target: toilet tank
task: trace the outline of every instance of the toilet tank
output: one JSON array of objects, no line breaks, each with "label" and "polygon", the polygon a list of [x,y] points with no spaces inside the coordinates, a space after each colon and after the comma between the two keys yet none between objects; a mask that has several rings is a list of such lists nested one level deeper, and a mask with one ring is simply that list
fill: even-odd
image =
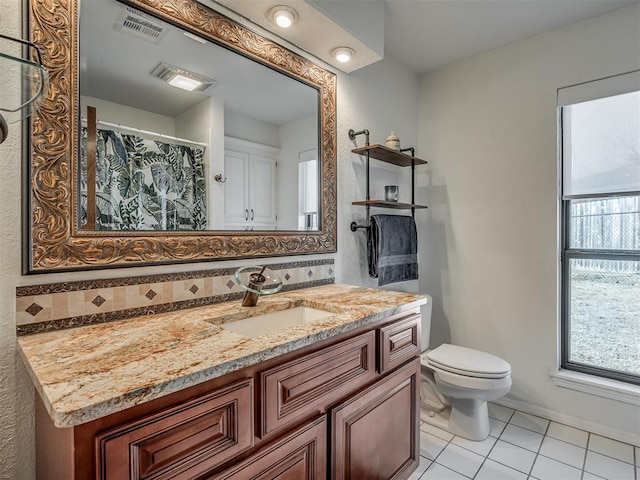
[{"label": "toilet tank", "polygon": [[430,333],[433,299],[429,294],[425,295],[427,299],[427,303],[421,306],[421,344],[422,346],[421,351],[426,351],[429,346],[430,338]]}]

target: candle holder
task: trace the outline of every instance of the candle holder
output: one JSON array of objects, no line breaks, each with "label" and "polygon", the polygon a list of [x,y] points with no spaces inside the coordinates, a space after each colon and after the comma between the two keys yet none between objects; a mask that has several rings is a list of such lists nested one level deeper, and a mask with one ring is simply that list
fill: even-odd
[{"label": "candle holder", "polygon": [[394,202],[398,202],[399,198],[399,187],[396,185],[388,185],[390,186],[385,186],[385,200],[387,201]]}]

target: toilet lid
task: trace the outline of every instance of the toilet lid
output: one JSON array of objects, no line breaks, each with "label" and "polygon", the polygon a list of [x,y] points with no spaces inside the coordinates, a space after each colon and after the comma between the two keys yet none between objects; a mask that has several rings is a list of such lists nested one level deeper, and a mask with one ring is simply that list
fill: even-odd
[{"label": "toilet lid", "polygon": [[431,366],[450,372],[464,375],[485,378],[502,378],[510,374],[511,368],[510,364],[504,360],[488,353],[464,347],[447,344],[443,344],[426,354],[428,362]]}]

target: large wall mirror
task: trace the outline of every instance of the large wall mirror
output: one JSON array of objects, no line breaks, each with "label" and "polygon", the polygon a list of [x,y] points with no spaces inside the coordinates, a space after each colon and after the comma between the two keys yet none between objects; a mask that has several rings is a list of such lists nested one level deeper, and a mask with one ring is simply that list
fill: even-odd
[{"label": "large wall mirror", "polygon": [[29,207],[29,248],[25,270],[31,272],[326,252],[336,250],[335,75],[213,10],[205,0],[69,0],[53,3],[31,0],[30,29],[32,42],[42,46],[43,60],[52,80],[47,101],[31,121]]}]

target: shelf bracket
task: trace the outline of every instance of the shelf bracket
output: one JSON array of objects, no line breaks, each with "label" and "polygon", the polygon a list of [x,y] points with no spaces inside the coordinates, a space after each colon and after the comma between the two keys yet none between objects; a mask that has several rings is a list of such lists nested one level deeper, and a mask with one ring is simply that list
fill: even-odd
[{"label": "shelf bracket", "polygon": [[414,147],[410,147],[402,149],[399,150],[401,153],[404,152],[410,151],[412,157],[415,157],[415,151]]},{"label": "shelf bracket", "polygon": [[356,137],[362,134],[366,135],[366,146],[370,146],[369,139],[369,131],[368,129],[364,129],[357,132],[355,130],[351,129],[350,129],[348,133],[349,137],[350,140],[355,141]]}]

